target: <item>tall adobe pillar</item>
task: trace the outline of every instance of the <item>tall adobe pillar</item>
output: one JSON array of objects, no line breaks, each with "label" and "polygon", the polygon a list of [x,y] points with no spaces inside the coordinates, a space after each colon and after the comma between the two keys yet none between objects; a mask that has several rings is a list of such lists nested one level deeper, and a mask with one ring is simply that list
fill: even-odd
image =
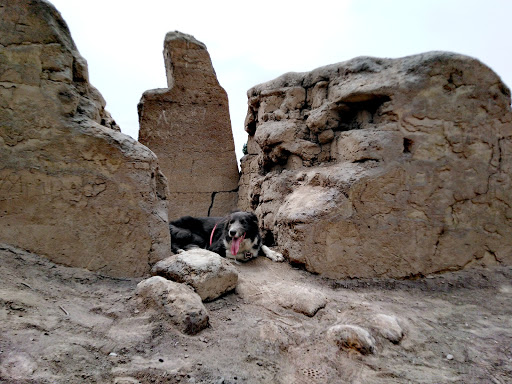
[{"label": "tall adobe pillar", "polygon": [[167,33],[164,43],[164,57],[168,84],[168,88],[145,91],[138,106],[140,128],[139,141],[149,147],[158,157],[162,171],[169,181],[169,218],[174,219],[184,215],[201,216],[211,216],[224,215],[236,207],[239,176],[231,127],[227,94],[218,81],[205,45],[191,36],[176,31]]}]

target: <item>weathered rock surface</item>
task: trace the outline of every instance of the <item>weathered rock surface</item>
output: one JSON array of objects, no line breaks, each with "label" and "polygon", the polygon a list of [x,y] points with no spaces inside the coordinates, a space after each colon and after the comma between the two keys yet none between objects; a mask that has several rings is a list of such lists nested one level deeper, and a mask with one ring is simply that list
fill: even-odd
[{"label": "weathered rock surface", "polygon": [[158,275],[177,282],[188,284],[193,288],[203,301],[211,301],[235,289],[238,281],[238,273],[235,267],[232,266],[230,262],[213,252],[199,248],[189,250],[167,258],[155,264],[152,270],[153,275]]},{"label": "weathered rock surface", "polygon": [[340,348],[346,350],[355,350],[360,353],[365,355],[368,354],[373,354],[375,351],[375,340],[371,334],[365,329],[355,325],[343,324],[337,324],[328,329],[327,334],[327,338],[334,343]]},{"label": "weathered rock surface", "polygon": [[395,344],[399,343],[402,339],[404,335],[404,332],[396,316],[383,314],[376,314],[373,318],[372,325],[375,330],[383,337]]},{"label": "weathered rock surface", "polygon": [[167,224],[166,181],[160,172],[155,155],[148,149],[122,133],[105,109],[105,102],[97,90],[89,84],[86,61],[79,54],[64,20],[55,8],[46,1],[16,1],[1,1],[0,48],[0,241],[46,256],[54,261],[116,276],[140,276],[149,272],[149,265],[167,256],[170,246]]},{"label": "weathered rock surface", "polygon": [[136,294],[140,297],[147,308],[153,307],[169,316],[169,320],[184,333],[189,334],[195,334],[207,327],[209,318],[208,313],[202,302],[200,297],[196,294],[192,288],[184,284],[174,282],[166,279],[160,276],[155,276],[142,281],[137,285]]},{"label": "weathered rock surface", "polygon": [[2,362],[0,368],[0,377],[9,378],[14,381],[22,380],[26,377],[29,377],[33,375],[34,371],[36,371],[38,367],[34,360],[29,354],[25,353],[11,353],[7,352],[2,358]]},{"label": "weathered rock surface", "polygon": [[276,294],[277,302],[284,308],[289,308],[295,311],[295,312],[303,314],[309,317],[313,317],[319,310],[325,307],[327,303],[327,299],[323,293],[311,287],[296,285],[288,285],[282,284]]},{"label": "weathered rock surface", "polygon": [[510,193],[512,170],[512,118],[509,89],[493,71],[475,59],[451,53],[432,52],[400,59],[382,59],[363,57],[317,69],[307,73],[289,73],[248,90],[249,106],[246,122],[249,154],[242,159],[239,208],[255,210],[265,230],[271,231],[280,251],[291,261],[303,265],[310,271],[334,278],[387,276],[400,277],[461,269],[474,264],[512,264],[512,197]]},{"label": "weathered rock surface", "polygon": [[169,181],[170,194],[169,209],[169,219],[175,219],[183,215],[202,216],[224,216],[237,206],[238,171],[230,120],[227,94],[218,81],[205,45],[191,36],[178,32],[168,32],[164,42],[164,58],[167,76],[168,89],[151,90],[144,93],[138,106],[140,127],[139,140],[157,154],[162,171]]}]

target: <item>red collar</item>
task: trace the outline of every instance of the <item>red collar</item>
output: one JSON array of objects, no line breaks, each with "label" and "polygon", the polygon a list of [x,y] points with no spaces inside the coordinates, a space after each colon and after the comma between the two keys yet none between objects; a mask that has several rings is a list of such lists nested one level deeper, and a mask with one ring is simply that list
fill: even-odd
[{"label": "red collar", "polygon": [[211,247],[212,245],[214,233],[217,227],[218,223],[216,223],[211,233],[210,238],[210,242],[209,246]]}]

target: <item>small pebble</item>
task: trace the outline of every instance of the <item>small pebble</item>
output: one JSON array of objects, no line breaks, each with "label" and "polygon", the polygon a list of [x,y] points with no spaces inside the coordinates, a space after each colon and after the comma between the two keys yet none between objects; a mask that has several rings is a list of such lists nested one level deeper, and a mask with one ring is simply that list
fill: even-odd
[{"label": "small pebble", "polygon": [[118,356],[118,354],[113,352],[112,352],[108,355],[113,357]]},{"label": "small pebble", "polygon": [[447,360],[453,360],[454,358],[454,356],[452,354],[448,354],[446,357]]},{"label": "small pebble", "polygon": [[160,358],[159,361],[159,362],[163,363],[164,361],[164,360]]}]

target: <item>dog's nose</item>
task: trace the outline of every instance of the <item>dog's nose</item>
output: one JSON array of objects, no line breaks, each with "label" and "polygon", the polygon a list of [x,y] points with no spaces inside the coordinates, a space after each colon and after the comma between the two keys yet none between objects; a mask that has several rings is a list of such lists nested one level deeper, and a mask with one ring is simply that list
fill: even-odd
[{"label": "dog's nose", "polygon": [[231,237],[235,237],[235,236],[237,233],[237,231],[235,230],[231,230],[230,229],[229,234]]}]

